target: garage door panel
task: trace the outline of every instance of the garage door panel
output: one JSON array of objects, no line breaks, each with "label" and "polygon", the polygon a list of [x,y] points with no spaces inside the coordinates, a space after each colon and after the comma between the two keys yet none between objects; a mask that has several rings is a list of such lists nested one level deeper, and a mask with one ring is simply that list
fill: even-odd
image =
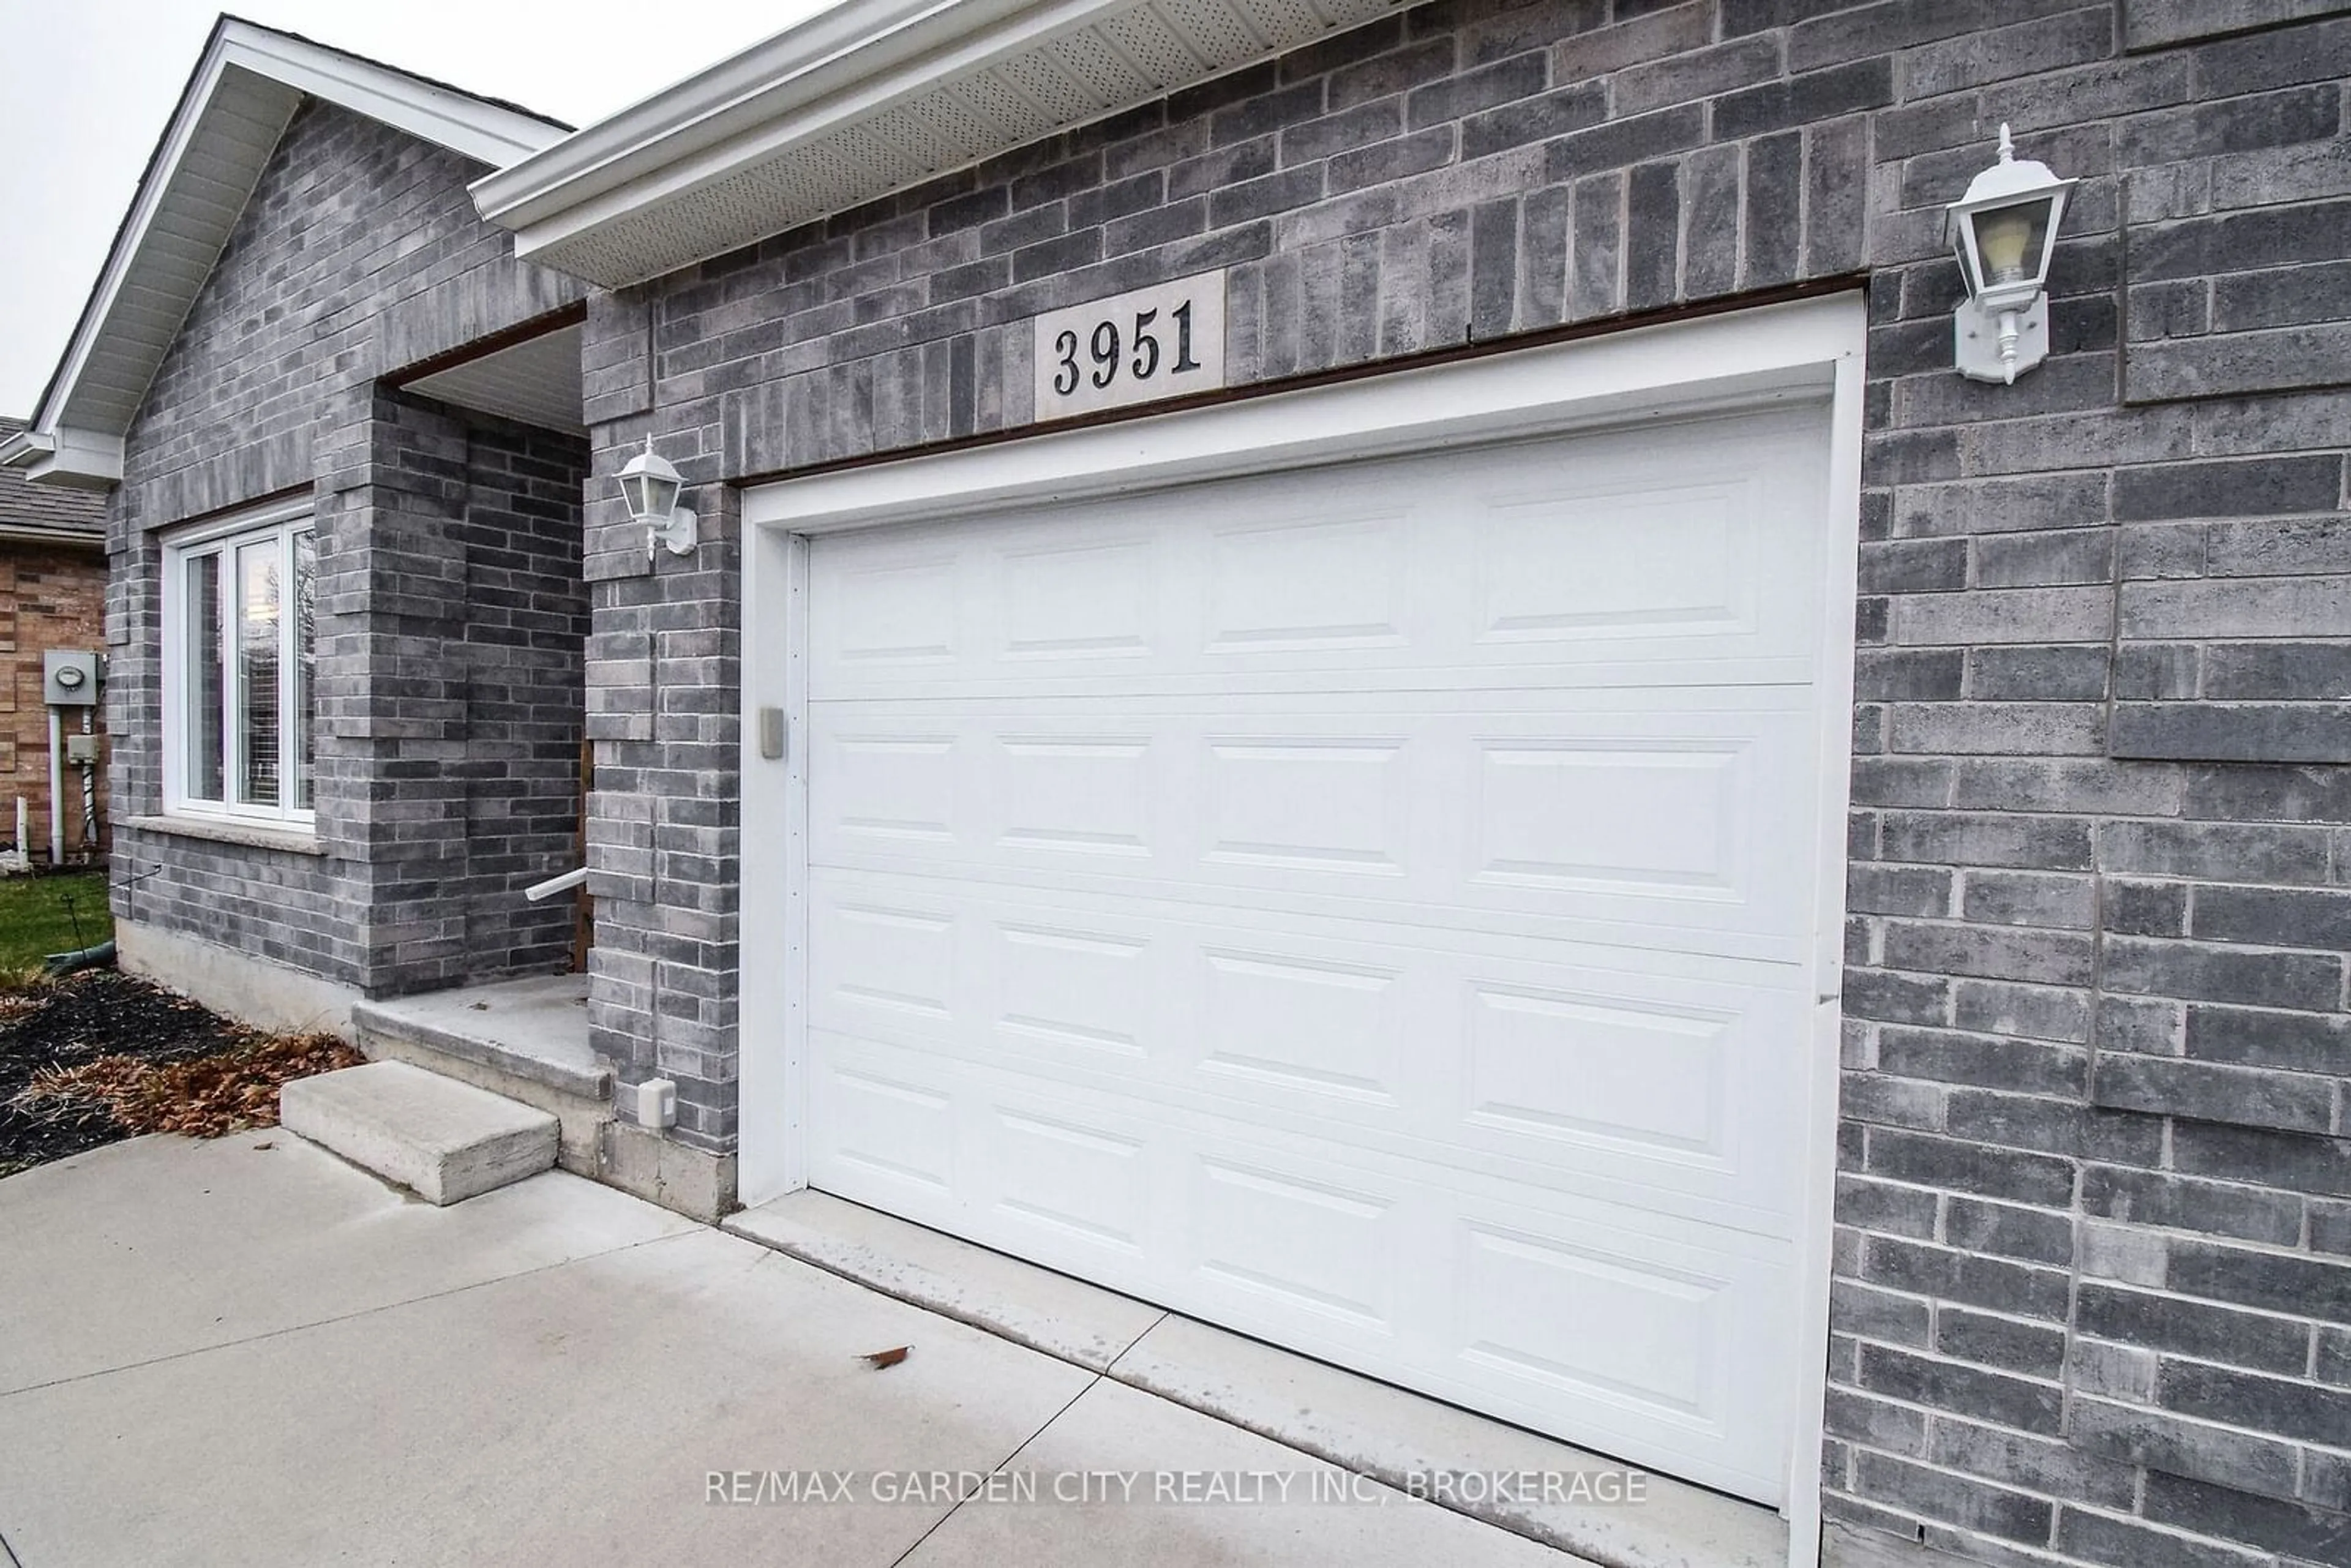
[{"label": "garage door panel", "polygon": [[1622,995],[1471,981],[1468,992],[1466,1118],[1507,1137],[1558,1140],[1645,1149],[1729,1169],[1736,1166],[1729,1105],[1740,1074],[1740,1015],[1651,1000],[1646,1007]]},{"label": "garage door panel", "polygon": [[820,631],[828,685],[852,679],[890,679],[883,671],[920,680],[924,673],[969,659],[976,652],[961,617],[967,595],[962,583],[961,550],[933,538],[907,548],[902,539],[884,549],[834,553],[822,587],[823,606],[814,619]]},{"label": "garage door panel", "polygon": [[1816,767],[1816,717],[1783,705],[1674,709],[1669,696],[1646,712],[1527,712],[1479,706],[1442,707],[1417,695],[1376,712],[1336,715],[1154,704],[1058,703],[1050,714],[935,705],[817,705],[811,717],[815,771],[839,781],[811,809],[811,857],[819,866],[1229,901],[1271,895],[1359,901],[1365,915],[1412,924],[1510,916],[1607,927],[1615,941],[1800,959],[1815,872],[1804,840],[1780,815]]},{"label": "garage door panel", "polygon": [[1463,1356],[1532,1383],[1561,1385],[1714,1425],[1720,1417],[1720,1355],[1728,1328],[1722,1317],[1734,1307],[1725,1279],[1706,1272],[1667,1267],[1576,1239],[1467,1221],[1460,1228]]},{"label": "garage door panel", "polygon": [[994,1109],[995,1202],[999,1207],[1027,1221],[1068,1228],[1092,1241],[1138,1256],[1143,1253],[1149,1206],[1148,1146],[1142,1139],[1084,1124],[1067,1116],[1017,1111],[999,1105]]},{"label": "garage door panel", "polygon": [[970,794],[994,806],[973,847],[984,854],[990,846],[1009,855],[1035,853],[1151,858],[1155,852],[1154,742],[1143,736],[998,734],[987,740],[973,735],[965,756],[976,759]]},{"label": "garage door panel", "polygon": [[1370,508],[1358,496],[1351,507],[1292,497],[1287,510],[1260,503],[1250,508],[1251,521],[1212,528],[1206,543],[1206,584],[1199,638],[1201,651],[1211,655],[1244,655],[1259,663],[1283,662],[1280,656],[1408,647],[1406,607],[1410,602],[1412,513],[1397,507]]},{"label": "garage door panel", "polygon": [[1392,1333],[1396,1311],[1393,1298],[1401,1287],[1391,1264],[1399,1252],[1394,1233],[1399,1198],[1330,1175],[1319,1181],[1270,1168],[1262,1156],[1247,1162],[1204,1155],[1189,1163],[1193,1179],[1183,1221],[1197,1273],[1207,1286],[1271,1297],[1312,1314],[1342,1318],[1365,1328]]},{"label": "garage door panel", "polygon": [[954,1096],[936,1085],[936,1074],[927,1071],[898,1075],[866,1064],[861,1052],[856,1058],[828,1062],[812,1085],[811,1118],[821,1127],[834,1180],[862,1184],[878,1197],[897,1186],[923,1196],[925,1202],[946,1202],[956,1189],[957,1108]]},{"label": "garage door panel", "polygon": [[1164,1304],[1643,1463],[1772,1502],[1784,1494],[1813,999],[1824,721],[1814,701],[1825,583],[1825,445],[1817,406],[1442,453],[814,539],[808,557],[806,715],[809,1159],[813,1184]]},{"label": "garage door panel", "polygon": [[1249,947],[1201,946],[1197,951],[1197,1016],[1191,1042],[1171,1041],[1170,1061],[1190,1061],[1194,1081],[1221,1085],[1236,1097],[1258,1100],[1270,1091],[1322,1101],[1333,1095],[1394,1108],[1398,1102],[1409,997],[1404,971],[1396,967]]},{"label": "garage door panel", "polygon": [[1081,921],[1059,925],[1041,911],[1037,915],[1008,915],[994,921],[993,1005],[982,1009],[1004,1036],[1027,1037],[1059,1051],[1074,1048],[1091,1059],[1104,1051],[1130,1061],[1146,1054],[1145,1039],[1153,1033],[1150,1020],[1163,1009],[1166,988],[1154,970],[1162,960],[1150,938],[1085,928]]},{"label": "garage door panel", "polygon": [[914,852],[930,854],[956,844],[966,812],[958,799],[958,774],[962,768],[956,733],[941,726],[915,724],[884,727],[868,726],[825,741],[824,768],[834,787],[827,798],[841,802],[841,810],[826,817],[826,831],[835,838],[828,852],[837,856],[852,852],[851,846],[872,846],[878,854]]},{"label": "garage door panel", "polygon": [[1118,538],[1072,537],[1064,529],[1021,545],[1008,545],[994,555],[996,586],[974,618],[1003,659],[1019,663],[1094,658],[1150,659],[1165,632],[1157,602],[1158,552],[1151,537],[1128,528]]},{"label": "garage door panel", "polygon": [[[1561,724],[1534,733],[1475,737],[1469,881],[1557,894],[1564,904],[1617,895],[1744,904],[1752,922],[1766,928],[1781,925],[1779,904],[1807,891],[1793,865],[1760,863],[1770,846],[1756,818],[1760,803],[1776,799],[1758,771],[1788,771],[1795,758],[1757,758],[1764,737],[1566,734]],[[1784,743],[1801,744],[1809,727],[1797,720],[1782,727]]]},{"label": "garage door panel", "polygon": [[1473,1379],[1507,1391],[1520,1420],[1561,1397],[1573,1398],[1599,1435],[1593,1445],[1639,1458],[1659,1447],[1706,1457],[1739,1479],[1687,1467],[1679,1472],[1753,1495],[1771,1496],[1781,1489],[1779,1435],[1791,1416],[1782,1366],[1792,1312],[1792,1274],[1786,1255],[1725,1244],[1719,1234],[1666,1229],[1600,1209],[1547,1213],[1502,1201],[1471,1199],[1455,1227],[1447,1286],[1456,1301],[1451,1345]]},{"label": "garage door panel", "polygon": [[831,902],[823,947],[831,996],[846,1004],[917,1020],[943,1030],[952,1029],[960,1000],[956,948],[959,922],[955,914],[894,901],[854,897]]},{"label": "garage door panel", "polygon": [[1307,674],[1446,670],[1486,673],[1710,661],[1725,680],[1809,679],[1819,642],[1822,485],[1811,444],[1789,438],[1802,421],[1748,418],[1281,475],[1123,498],[1071,528],[1070,508],[1001,515],[958,531],[893,528],[826,539],[811,563],[810,673],[815,688],[844,698],[1030,689],[1036,679],[1095,680],[1117,690],[1227,690],[1234,680],[1280,690]]},{"label": "garage door panel", "polygon": [[1792,1155],[1776,1129],[1802,1111],[1774,1044],[1802,1026],[1807,1002],[1796,976],[1759,966],[1720,967],[1717,979],[1600,967],[1560,943],[1458,937],[1450,948],[1344,922],[1211,920],[1107,898],[1088,908],[975,889],[882,897],[821,875],[813,882],[810,1021],[848,1061],[868,1047],[892,1058],[889,1079],[932,1087],[963,1064],[997,1075],[1148,1096],[1286,1136],[1339,1128],[1414,1163],[1502,1172],[1541,1187],[1606,1189],[1620,1202],[1785,1235],[1793,1232]]},{"label": "garage door panel", "polygon": [[[1742,472],[1699,483],[1660,485],[1654,475],[1605,486],[1576,486],[1565,474],[1539,484],[1534,475],[1514,476],[1516,487],[1480,486],[1469,514],[1469,551],[1475,572],[1474,637],[1483,647],[1635,638],[1753,636],[1761,622],[1758,528],[1768,513],[1759,476]],[[1654,570],[1659,559],[1674,559],[1679,570],[1667,574]]]},{"label": "garage door panel", "polygon": [[1304,1136],[1270,1150],[1260,1135],[1182,1104],[1141,1108],[1130,1098],[1054,1082],[1003,1084],[967,1063],[938,1067],[964,1114],[961,1148],[974,1175],[953,1188],[909,1181],[877,1160],[837,1153],[820,1121],[815,1180],[828,1190],[996,1244],[1130,1293],[1353,1365],[1374,1360],[1388,1377],[1541,1427],[1565,1397],[1583,1411],[1581,1441],[1756,1496],[1778,1487],[1776,1427],[1750,1424],[1752,1411],[1784,1416],[1773,1386],[1791,1295],[1783,1245],[1567,1193],[1533,1203],[1517,1184],[1475,1173],[1399,1171],[1338,1140]]},{"label": "garage door panel", "polygon": [[1294,727],[1288,733],[1259,738],[1208,736],[1201,740],[1205,788],[1195,800],[1201,815],[1195,831],[1204,862],[1357,876],[1404,877],[1409,862],[1414,772],[1405,738],[1301,736]]}]

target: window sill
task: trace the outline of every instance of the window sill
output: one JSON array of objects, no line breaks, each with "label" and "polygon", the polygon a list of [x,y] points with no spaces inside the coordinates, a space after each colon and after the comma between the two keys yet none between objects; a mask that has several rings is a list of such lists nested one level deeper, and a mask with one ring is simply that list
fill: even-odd
[{"label": "window sill", "polygon": [[183,815],[132,817],[120,825],[130,829],[166,835],[279,851],[323,858],[327,852],[312,831],[296,828],[279,828],[251,822]]}]

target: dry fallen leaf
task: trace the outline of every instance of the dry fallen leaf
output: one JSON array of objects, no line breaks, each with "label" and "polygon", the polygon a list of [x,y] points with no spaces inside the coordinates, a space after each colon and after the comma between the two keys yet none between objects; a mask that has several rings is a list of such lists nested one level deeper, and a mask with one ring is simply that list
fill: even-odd
[{"label": "dry fallen leaf", "polygon": [[265,1140],[251,1146],[256,1153],[274,1149],[275,1145],[274,1142]]},{"label": "dry fallen leaf", "polygon": [[910,1346],[901,1346],[867,1354],[861,1358],[876,1369],[885,1369],[904,1362],[910,1353]]}]

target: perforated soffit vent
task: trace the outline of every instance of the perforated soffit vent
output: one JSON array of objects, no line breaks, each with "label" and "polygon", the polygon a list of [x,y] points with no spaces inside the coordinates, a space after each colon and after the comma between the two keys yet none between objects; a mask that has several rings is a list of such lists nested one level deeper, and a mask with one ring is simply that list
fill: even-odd
[{"label": "perforated soffit vent", "polygon": [[[1172,91],[1374,18],[1396,7],[1398,0],[1148,0],[1105,7],[1087,21],[1033,46],[944,75],[914,72],[903,90],[680,191],[636,202],[596,203],[610,215],[580,226],[577,214],[517,225],[517,254],[607,287],[639,282],[852,207],[1064,130],[1135,107]],[[777,118],[823,106],[794,105]]]}]

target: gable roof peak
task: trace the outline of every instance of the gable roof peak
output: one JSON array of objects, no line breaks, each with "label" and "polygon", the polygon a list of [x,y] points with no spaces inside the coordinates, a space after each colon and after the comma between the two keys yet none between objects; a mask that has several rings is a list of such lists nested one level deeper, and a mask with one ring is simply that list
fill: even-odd
[{"label": "gable roof peak", "polygon": [[566,135],[563,123],[288,33],[225,14],[218,19],[151,159],[65,350],[27,428],[0,435],[0,466],[22,466],[35,482],[100,489],[120,481],[124,434],[295,110],[306,98],[326,100],[496,169],[541,150]]}]

